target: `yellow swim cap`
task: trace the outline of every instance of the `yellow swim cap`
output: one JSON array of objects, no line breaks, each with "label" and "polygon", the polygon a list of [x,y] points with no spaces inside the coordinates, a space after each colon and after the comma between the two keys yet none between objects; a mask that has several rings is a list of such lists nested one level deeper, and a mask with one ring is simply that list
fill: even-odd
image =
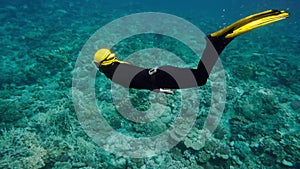
[{"label": "yellow swim cap", "polygon": [[95,53],[94,58],[94,62],[99,63],[105,60],[111,53],[112,52],[108,49],[106,49],[104,48],[99,50]]},{"label": "yellow swim cap", "polygon": [[112,53],[109,49],[103,48],[101,49],[100,49],[95,53],[94,58],[94,63],[95,63],[97,67],[102,66],[107,66],[113,63],[113,62],[124,63],[128,63],[126,62],[119,61],[116,57],[116,54]]}]

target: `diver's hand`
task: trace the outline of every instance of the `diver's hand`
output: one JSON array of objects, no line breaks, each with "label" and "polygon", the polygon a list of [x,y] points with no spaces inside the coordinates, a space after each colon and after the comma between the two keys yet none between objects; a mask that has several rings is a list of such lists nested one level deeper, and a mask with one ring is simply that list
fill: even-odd
[{"label": "diver's hand", "polygon": [[173,96],[174,92],[173,91],[168,89],[164,89],[160,88],[159,91],[160,92],[168,94],[172,94]]}]

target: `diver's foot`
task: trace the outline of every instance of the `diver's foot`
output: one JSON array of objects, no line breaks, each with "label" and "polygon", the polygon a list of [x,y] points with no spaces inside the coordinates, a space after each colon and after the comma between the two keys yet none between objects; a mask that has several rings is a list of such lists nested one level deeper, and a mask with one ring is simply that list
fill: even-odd
[{"label": "diver's foot", "polygon": [[216,32],[209,35],[211,37],[221,37],[227,39],[232,39],[237,36],[252,30],[268,24],[282,20],[287,18],[290,15],[288,13],[284,11],[274,10],[268,10],[266,11],[251,15],[240,20]]},{"label": "diver's foot", "polygon": [[169,94],[173,95],[174,93],[172,90],[168,89],[162,89],[162,88],[154,90],[154,92],[160,93],[159,92],[167,94]]}]

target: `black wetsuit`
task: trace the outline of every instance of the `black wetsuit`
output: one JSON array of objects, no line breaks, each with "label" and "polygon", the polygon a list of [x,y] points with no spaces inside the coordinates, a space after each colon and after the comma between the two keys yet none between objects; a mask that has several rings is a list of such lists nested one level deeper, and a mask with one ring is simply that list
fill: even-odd
[{"label": "black wetsuit", "polygon": [[207,38],[207,45],[205,49],[202,57],[198,65],[197,69],[181,68],[170,66],[163,66],[156,69],[147,69],[139,67],[134,65],[122,63],[115,62],[110,65],[106,66],[100,66],[99,69],[103,73],[114,82],[119,84],[127,88],[145,89],[152,90],[163,88],[174,89],[178,89],[195,87],[204,85],[207,81],[209,74],[211,70],[218,58],[218,54],[222,52],[225,47],[232,39],[218,38],[213,38],[209,36]]}]

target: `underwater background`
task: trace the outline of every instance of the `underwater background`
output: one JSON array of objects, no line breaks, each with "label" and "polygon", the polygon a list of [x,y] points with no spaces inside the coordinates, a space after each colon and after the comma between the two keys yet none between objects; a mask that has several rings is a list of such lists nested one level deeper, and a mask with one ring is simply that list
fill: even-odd
[{"label": "underwater background", "polygon": [[[47,1],[37,0],[0,0],[0,7],[0,47],[1,64],[0,69],[0,168],[146,168],[170,169],[181,168],[204,169],[265,168],[300,168],[300,23],[300,1],[294,0],[255,0],[251,1],[241,0],[182,1],[136,0],[62,0],[51,0]],[[139,12],[160,12],[172,14],[181,17],[194,24],[206,34],[213,32],[245,16],[269,9],[287,10],[291,16],[286,20],[263,27],[236,38],[225,50],[220,57],[226,73],[227,93],[226,107],[216,130],[204,145],[198,145],[197,136],[209,109],[211,92],[209,85],[198,88],[202,93],[201,106],[195,123],[186,137],[170,150],[148,158],[130,158],[107,152],[87,135],[78,121],[72,100],[72,83],[73,71],[77,57],[83,46],[93,33],[106,24],[120,17]],[[156,122],[145,124],[134,123],[122,117],[115,108],[110,95],[111,82],[99,73],[96,80],[97,103],[108,123],[119,132],[138,137],[146,137],[162,132],[171,125],[180,104],[177,99],[181,91],[175,91],[175,95],[166,95],[169,108]],[[137,50],[156,46],[174,50],[175,53],[184,53],[189,49],[171,46],[167,39],[141,35],[127,40],[115,47],[121,58]],[[138,110],[146,110],[149,106],[149,92],[131,90],[131,102]],[[193,65],[199,61],[190,60]],[[152,40],[153,43],[144,43]]]}]

